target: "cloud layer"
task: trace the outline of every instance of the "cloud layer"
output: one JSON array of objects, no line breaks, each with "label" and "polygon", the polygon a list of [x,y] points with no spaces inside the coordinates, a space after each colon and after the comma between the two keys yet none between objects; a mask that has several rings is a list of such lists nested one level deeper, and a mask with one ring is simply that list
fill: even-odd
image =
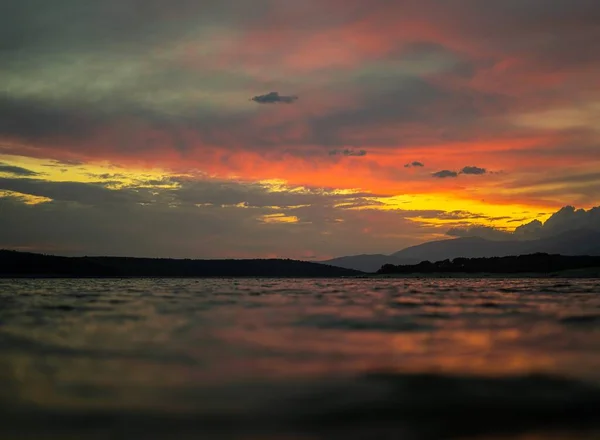
[{"label": "cloud layer", "polygon": [[344,150],[338,149],[334,149],[329,152],[329,155],[333,156],[337,155],[348,156],[357,156],[359,157],[368,155],[366,154],[368,153],[364,150],[360,150],[342,149]]},{"label": "cloud layer", "polygon": [[570,231],[579,230],[600,231],[600,206],[589,209],[577,209],[572,206],[565,206],[553,214],[544,222],[537,220],[522,224],[511,231],[502,230],[488,226],[458,227],[449,229],[446,235],[457,237],[479,237],[494,240],[530,240],[553,236]]},{"label": "cloud layer", "polygon": [[[505,229],[518,224],[545,220],[565,204],[589,208],[600,204],[599,144],[600,64],[596,47],[600,37],[600,3],[595,0],[508,0],[496,3],[473,0],[357,0],[285,1],[263,0],[146,0],[108,0],[97,2],[72,0],[32,1],[4,0],[0,23],[0,112],[0,193],[11,214],[5,245],[36,246],[26,233],[9,235],[17,228],[28,228],[40,246],[69,244],[84,249],[101,245],[82,234],[77,241],[59,233],[73,218],[102,230],[107,252],[123,243],[123,219],[144,224],[141,229],[163,253],[174,253],[181,244],[160,224],[184,231],[196,240],[188,255],[211,248],[212,224],[230,228],[224,252],[298,254],[313,233],[310,252],[325,254],[350,251],[348,244],[329,227],[354,234],[357,252],[381,246],[391,251],[422,240],[443,236],[448,228],[490,227]],[[272,212],[231,194],[230,184],[254,197],[257,183],[280,182],[295,198],[299,187],[313,192],[305,214],[288,210]],[[199,207],[178,199],[206,187],[222,188],[208,201],[196,197]],[[130,246],[132,253],[150,252],[153,244],[140,241]],[[318,191],[324,187],[347,198],[334,201]],[[244,244],[252,233],[264,240],[260,248]],[[159,178],[170,182],[171,188],[148,183]],[[455,211],[471,213],[467,218],[454,218]],[[254,221],[261,218],[296,221]],[[46,216],[56,222],[34,220]]]}]

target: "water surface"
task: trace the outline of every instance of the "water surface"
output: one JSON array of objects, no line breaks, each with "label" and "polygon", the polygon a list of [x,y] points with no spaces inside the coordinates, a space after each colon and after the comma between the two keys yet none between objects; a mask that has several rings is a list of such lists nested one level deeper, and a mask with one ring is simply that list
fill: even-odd
[{"label": "water surface", "polygon": [[182,280],[178,279],[0,280],[0,439],[124,438],[341,439],[376,438],[437,439],[577,439],[600,438],[600,295],[600,280],[592,279],[340,279],[320,280],[258,279]]}]

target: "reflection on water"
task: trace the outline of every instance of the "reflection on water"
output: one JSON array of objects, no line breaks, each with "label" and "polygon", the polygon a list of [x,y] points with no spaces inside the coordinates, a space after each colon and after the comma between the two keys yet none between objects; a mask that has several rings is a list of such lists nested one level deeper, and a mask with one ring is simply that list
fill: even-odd
[{"label": "reflection on water", "polygon": [[144,280],[0,280],[0,375],[0,438],[91,438],[121,435],[148,438],[259,438],[400,438],[429,439],[446,438],[509,439],[600,438],[593,430],[600,428],[594,409],[600,405],[600,280],[505,280],[411,279],[373,280]]}]

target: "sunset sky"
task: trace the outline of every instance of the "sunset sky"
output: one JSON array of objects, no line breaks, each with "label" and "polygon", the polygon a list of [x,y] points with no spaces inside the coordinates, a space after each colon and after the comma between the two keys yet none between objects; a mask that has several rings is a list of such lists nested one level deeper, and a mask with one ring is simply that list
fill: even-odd
[{"label": "sunset sky", "polygon": [[3,0],[0,10],[0,247],[69,255],[121,255],[214,258],[279,257],[318,259],[360,253],[389,253],[430,239],[449,238],[446,231],[481,225],[507,231],[535,219],[544,220],[565,205],[588,209],[600,204],[600,0],[44,0]]}]

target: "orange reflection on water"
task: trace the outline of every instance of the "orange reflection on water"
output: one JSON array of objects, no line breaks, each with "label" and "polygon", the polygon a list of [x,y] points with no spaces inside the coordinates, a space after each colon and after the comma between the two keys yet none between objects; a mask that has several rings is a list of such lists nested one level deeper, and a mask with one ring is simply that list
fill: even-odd
[{"label": "orange reflection on water", "polygon": [[231,367],[262,372],[284,377],[307,374],[327,374],[333,371],[350,374],[359,373],[369,370],[388,370],[400,372],[432,372],[453,374],[506,375],[552,372],[560,362],[560,354],[541,350],[535,351],[519,342],[525,336],[518,329],[494,330],[439,330],[434,332],[342,331],[307,330],[291,332],[283,329],[277,332],[256,330],[232,331],[220,335],[226,344],[236,343],[246,347],[254,355],[239,359],[233,364],[224,362]]}]

